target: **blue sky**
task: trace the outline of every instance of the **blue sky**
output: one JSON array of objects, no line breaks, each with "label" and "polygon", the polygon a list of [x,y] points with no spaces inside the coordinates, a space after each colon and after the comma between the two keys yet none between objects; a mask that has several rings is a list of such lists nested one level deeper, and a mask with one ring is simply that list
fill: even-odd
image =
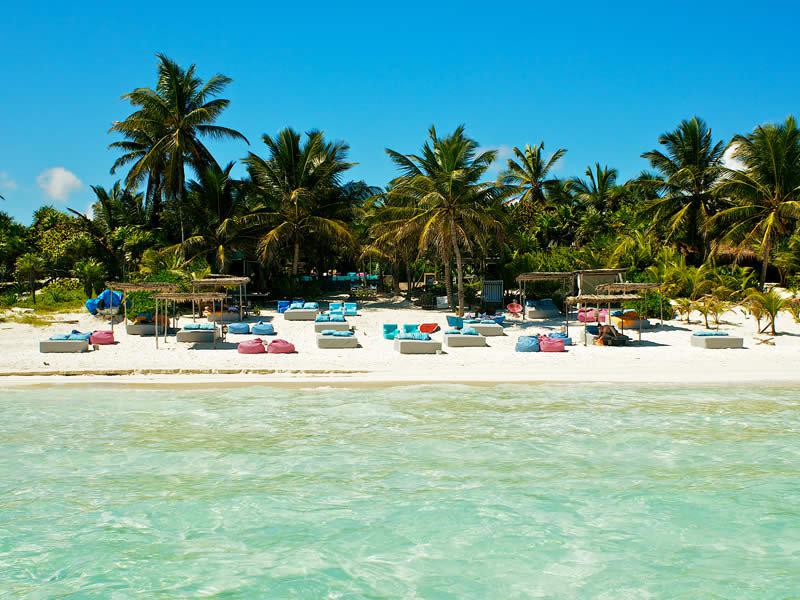
[{"label": "blue sky", "polygon": [[633,176],[647,165],[638,155],[656,146],[657,136],[693,114],[704,117],[721,139],[800,112],[800,71],[794,50],[796,11],[789,3],[610,3],[592,2],[472,4],[463,2],[385,3],[233,3],[199,1],[192,3],[10,3],[1,10],[0,55],[4,84],[0,97],[0,196],[0,209],[27,223],[34,209],[44,203],[85,210],[93,201],[89,184],[112,185],[109,125],[131,112],[120,96],[134,87],[154,85],[155,52],[163,52],[185,66],[195,62],[203,78],[219,71],[235,79],[224,95],[233,101],[221,124],[241,130],[252,142],[211,144],[219,163],[240,159],[249,150],[264,155],[260,136],[289,125],[301,130],[316,128],[351,144],[352,176],[381,186],[395,174],[384,147],[410,153],[420,147],[431,123],[444,133],[462,122],[482,146],[502,149],[544,140],[547,148],[565,147],[569,150],[558,172],[563,176],[579,174],[595,160],[619,168],[622,179]]}]

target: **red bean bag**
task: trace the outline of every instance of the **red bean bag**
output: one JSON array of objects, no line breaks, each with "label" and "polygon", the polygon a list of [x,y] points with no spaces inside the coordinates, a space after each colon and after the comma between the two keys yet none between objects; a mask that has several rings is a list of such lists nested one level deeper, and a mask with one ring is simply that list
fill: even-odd
[{"label": "red bean bag", "polygon": [[439,325],[435,323],[424,323],[419,326],[419,332],[424,333],[430,334],[435,332],[439,330]]},{"label": "red bean bag", "polygon": [[275,354],[292,353],[296,351],[294,345],[289,342],[285,340],[279,339],[275,339],[270,342],[267,348],[267,352]]},{"label": "red bean bag", "polygon": [[266,350],[261,339],[256,337],[255,339],[243,341],[238,344],[237,349],[238,353],[245,354],[256,354],[265,353]]},{"label": "red bean bag", "polygon": [[90,344],[95,345],[110,345],[115,343],[113,332],[109,330],[103,331],[94,331],[90,337]]},{"label": "red bean bag", "polygon": [[562,338],[551,338],[544,336],[540,336],[539,339],[540,352],[565,352],[565,340]]}]

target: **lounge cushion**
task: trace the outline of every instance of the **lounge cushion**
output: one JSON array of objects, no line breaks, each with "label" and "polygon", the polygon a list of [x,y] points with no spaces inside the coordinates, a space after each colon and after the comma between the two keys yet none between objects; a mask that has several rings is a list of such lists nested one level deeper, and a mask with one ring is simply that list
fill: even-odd
[{"label": "lounge cushion", "polygon": [[277,303],[277,311],[278,313],[282,313],[289,308],[291,302],[287,300],[279,300]]},{"label": "lounge cushion", "polygon": [[729,336],[729,332],[719,331],[706,330],[697,331],[693,332],[692,336],[705,337],[722,337]]},{"label": "lounge cushion", "polygon": [[336,330],[332,329],[325,329],[320,332],[321,335],[330,336],[336,334]]},{"label": "lounge cushion", "polygon": [[231,323],[228,327],[228,332],[234,334],[250,334],[250,324],[243,322],[237,322],[235,323]]},{"label": "lounge cushion", "polygon": [[439,325],[435,323],[424,323],[419,326],[419,331],[425,333],[434,333],[439,330]]},{"label": "lounge cushion", "polygon": [[332,320],[331,319],[330,315],[322,314],[318,314],[315,320],[317,322],[329,322]]},{"label": "lounge cushion", "polygon": [[88,341],[92,336],[92,332],[81,332],[77,330],[73,330],[69,335],[68,339],[73,340]]},{"label": "lounge cushion", "polygon": [[295,346],[291,343],[285,340],[277,339],[270,342],[267,348],[267,352],[272,354],[291,353],[295,353]]},{"label": "lounge cushion", "polygon": [[304,303],[298,302],[292,302],[289,306],[289,310],[296,309],[303,309],[304,307]]},{"label": "lounge cushion", "polygon": [[347,330],[348,331],[339,330],[338,331],[334,331],[333,334],[336,337],[350,337],[354,336],[354,332]]},{"label": "lounge cushion", "polygon": [[70,338],[70,334],[54,334],[49,337],[49,340],[54,341],[60,341],[69,340]]},{"label": "lounge cushion", "polygon": [[399,332],[397,324],[383,324],[383,335],[384,339],[393,340],[397,336]]},{"label": "lounge cushion", "polygon": [[475,328],[471,327],[466,327],[461,330],[461,334],[464,335],[472,335],[474,336],[479,335],[477,330]]},{"label": "lounge cushion", "polygon": [[342,314],[333,314],[331,315],[330,316],[330,321],[333,322],[345,322],[345,316]]},{"label": "lounge cushion", "polygon": [[344,314],[347,316],[357,316],[358,307],[357,303],[344,302]]},{"label": "lounge cushion", "polygon": [[237,348],[237,352],[243,354],[256,354],[265,353],[266,349],[263,344],[262,340],[259,337],[254,339],[244,341],[238,344]]},{"label": "lounge cushion", "polygon": [[418,332],[404,332],[398,334],[395,339],[408,340],[426,341],[431,339],[429,335],[424,333]]},{"label": "lounge cushion", "polygon": [[539,340],[537,336],[520,336],[517,341],[515,347],[515,352],[540,352],[540,347]]},{"label": "lounge cushion", "polygon": [[446,319],[449,326],[453,328],[458,329],[462,328],[464,324],[464,319],[461,317],[447,315]]},{"label": "lounge cushion", "polygon": [[461,330],[457,329],[449,329],[445,331],[446,336],[447,335],[453,335],[460,334],[461,332]]},{"label": "lounge cushion", "polygon": [[187,331],[208,330],[212,330],[215,328],[215,324],[211,323],[186,323],[182,328]]},{"label": "lounge cushion", "polygon": [[94,331],[89,339],[90,343],[93,345],[110,345],[115,343],[114,335],[112,331],[107,330],[105,331]]},{"label": "lounge cushion", "polygon": [[307,309],[318,309],[319,307],[318,303],[316,302],[305,302],[302,307],[302,308]]},{"label": "lounge cushion", "polygon": [[417,324],[403,324],[402,329],[404,333],[412,333],[419,332],[419,325]]},{"label": "lounge cushion", "polygon": [[275,333],[274,326],[270,323],[266,323],[260,322],[251,326],[251,332],[256,335],[274,335]]}]

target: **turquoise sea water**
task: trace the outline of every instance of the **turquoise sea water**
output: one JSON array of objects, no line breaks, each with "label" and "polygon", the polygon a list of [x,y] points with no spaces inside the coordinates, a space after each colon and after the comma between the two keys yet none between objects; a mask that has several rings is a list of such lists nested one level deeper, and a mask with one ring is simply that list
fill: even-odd
[{"label": "turquoise sea water", "polygon": [[286,390],[263,387],[192,390],[53,388],[4,391],[0,397],[0,598],[218,598],[330,598],[781,598],[800,597],[800,399],[793,389],[572,386],[426,387]]}]

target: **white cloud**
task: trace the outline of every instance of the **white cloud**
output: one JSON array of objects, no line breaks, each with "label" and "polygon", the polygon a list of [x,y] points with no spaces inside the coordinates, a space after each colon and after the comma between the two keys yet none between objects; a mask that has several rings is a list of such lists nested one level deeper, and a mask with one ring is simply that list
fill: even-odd
[{"label": "white cloud", "polygon": [[0,189],[5,190],[15,190],[18,186],[17,182],[10,177],[8,173],[4,171],[0,171]]},{"label": "white cloud", "polygon": [[83,184],[74,173],[62,167],[54,167],[46,170],[37,176],[37,184],[45,193],[49,197],[57,201],[66,201],[70,194],[82,188]]},{"label": "white cloud", "polygon": [[723,156],[722,162],[724,167],[734,170],[742,171],[745,167],[744,163],[740,160],[734,157],[733,155],[736,150],[736,145],[730,145],[726,150]]},{"label": "white cloud", "polygon": [[495,151],[496,153],[495,159],[491,167],[492,170],[498,170],[505,167],[505,161],[513,156],[513,151],[512,147],[504,145],[500,145],[496,146],[477,147],[477,153],[480,153],[490,151]]}]

